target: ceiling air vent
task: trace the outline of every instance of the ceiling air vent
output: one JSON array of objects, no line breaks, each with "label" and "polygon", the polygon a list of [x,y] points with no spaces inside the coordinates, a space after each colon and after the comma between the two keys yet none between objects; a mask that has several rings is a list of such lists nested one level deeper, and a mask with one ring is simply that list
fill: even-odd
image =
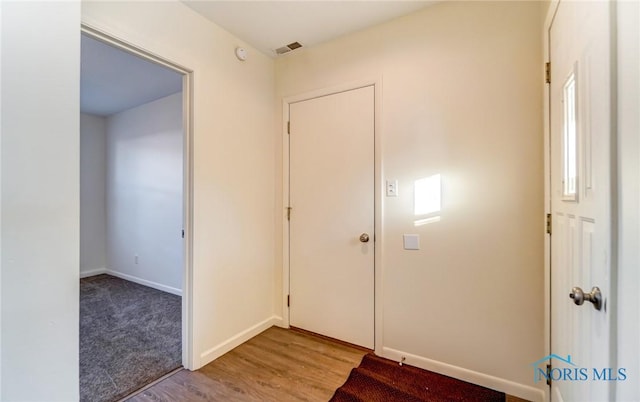
[{"label": "ceiling air vent", "polygon": [[275,52],[279,55],[281,55],[302,47],[302,45],[298,42],[294,42],[284,46],[276,49]]}]

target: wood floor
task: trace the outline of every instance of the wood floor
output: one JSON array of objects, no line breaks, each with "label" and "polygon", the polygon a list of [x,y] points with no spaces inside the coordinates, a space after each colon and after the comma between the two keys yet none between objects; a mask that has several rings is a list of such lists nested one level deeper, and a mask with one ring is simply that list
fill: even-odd
[{"label": "wood floor", "polygon": [[[147,402],[254,401],[268,402],[301,401],[328,401],[336,390],[345,382],[352,368],[357,367],[367,350],[351,346],[303,332],[272,327],[197,371],[181,370],[126,400],[132,402]],[[521,399],[507,395],[506,402],[527,402]]]},{"label": "wood floor", "polygon": [[352,368],[357,367],[367,351],[309,334],[273,327],[197,371],[182,370],[127,400],[133,402],[168,401],[328,401],[336,390],[345,382]]}]

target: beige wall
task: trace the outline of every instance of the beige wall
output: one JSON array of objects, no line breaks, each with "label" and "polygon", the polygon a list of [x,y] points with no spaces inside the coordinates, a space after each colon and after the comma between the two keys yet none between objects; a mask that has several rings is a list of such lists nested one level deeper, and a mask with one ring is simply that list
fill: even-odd
[{"label": "beige wall", "polygon": [[[285,97],[365,79],[377,80],[381,86],[379,131],[381,148],[382,178],[399,180],[399,198],[379,198],[382,202],[383,232],[376,235],[382,250],[382,295],[382,352],[389,357],[407,356],[407,362],[463,378],[537,401],[543,394],[532,381],[532,363],[544,355],[543,184],[542,72],[542,2],[448,2],[358,33],[279,58],[276,63],[278,105]],[[443,174],[442,221],[415,228],[413,221],[413,181],[438,173]],[[419,233],[422,249],[414,252],[402,250],[403,233]],[[277,130],[276,159],[282,161],[281,130]],[[276,289],[276,309],[280,307],[281,289]],[[283,207],[281,197],[275,205]]]},{"label": "beige wall", "polygon": [[[193,360],[190,368],[196,368],[217,357],[244,340],[278,321],[273,315],[274,257],[273,223],[274,219],[274,137],[274,62],[179,2],[132,2],[82,2],[82,21],[194,71],[193,110],[193,225]],[[240,62],[234,55],[235,46],[245,46],[249,53],[248,61]]]}]

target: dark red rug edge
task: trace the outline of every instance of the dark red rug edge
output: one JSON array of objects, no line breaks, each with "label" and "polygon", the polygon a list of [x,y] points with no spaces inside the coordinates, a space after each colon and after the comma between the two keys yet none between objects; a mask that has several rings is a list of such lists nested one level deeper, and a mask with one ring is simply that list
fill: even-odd
[{"label": "dark red rug edge", "polygon": [[364,355],[358,367],[352,369],[345,383],[335,391],[329,402],[343,402],[364,401],[368,402],[387,401],[420,401],[437,402],[464,401],[503,402],[507,399],[505,393],[451,377],[405,364],[401,366],[395,361],[369,353]]}]

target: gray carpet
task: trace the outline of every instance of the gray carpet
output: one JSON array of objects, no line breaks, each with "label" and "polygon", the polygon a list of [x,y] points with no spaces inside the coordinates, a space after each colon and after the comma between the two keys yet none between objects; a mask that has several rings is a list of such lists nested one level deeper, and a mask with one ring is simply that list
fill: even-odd
[{"label": "gray carpet", "polygon": [[81,279],[80,288],[80,401],[93,402],[109,402],[118,400],[169,372],[181,366],[181,297],[108,275],[99,275],[92,277]]}]

